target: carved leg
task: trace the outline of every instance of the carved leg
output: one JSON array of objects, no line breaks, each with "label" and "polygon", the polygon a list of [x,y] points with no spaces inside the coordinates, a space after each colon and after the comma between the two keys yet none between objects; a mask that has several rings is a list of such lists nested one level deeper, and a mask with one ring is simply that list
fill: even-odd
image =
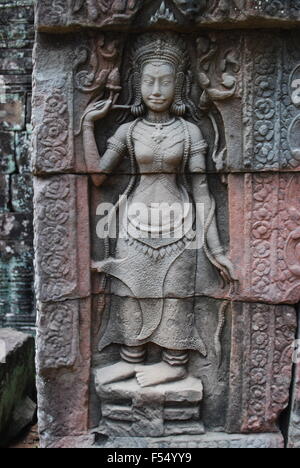
[{"label": "carved leg", "polygon": [[186,365],[188,362],[189,356],[187,351],[163,350],[163,361],[154,365],[145,365],[136,367],[136,377],[138,382],[141,387],[145,387],[172,382],[184,379],[187,373],[186,369]]},{"label": "carved leg", "polygon": [[135,369],[137,364],[144,362],[145,356],[146,351],[144,346],[132,347],[126,346],[122,346],[120,354],[122,360],[116,364],[106,367],[101,370],[101,374],[98,380],[101,385],[103,385],[115,382],[119,382],[131,378],[135,376]]}]

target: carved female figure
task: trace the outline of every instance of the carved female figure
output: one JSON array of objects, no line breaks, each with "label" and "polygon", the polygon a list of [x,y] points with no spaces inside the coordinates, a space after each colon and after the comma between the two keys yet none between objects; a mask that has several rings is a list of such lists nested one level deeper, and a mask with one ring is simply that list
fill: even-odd
[{"label": "carved female figure", "polygon": [[[94,121],[105,117],[114,104],[112,99],[90,107],[83,122],[85,155],[88,166],[98,160],[99,174],[93,175],[93,183],[99,187],[120,163],[125,154],[130,154],[133,176],[126,192],[129,207],[119,228],[120,233],[114,255],[109,254],[106,259],[93,265],[94,270],[116,279],[112,292],[118,296],[119,288],[125,287],[127,292],[117,311],[112,308],[107,322],[102,331],[99,350],[113,343],[121,345],[120,362],[102,369],[102,384],[125,380],[136,376],[138,383],[143,387],[174,381],[185,378],[190,349],[195,350],[206,356],[206,348],[195,326],[193,300],[178,299],[178,290],[185,291],[185,297],[192,296],[197,257],[197,249],[191,247],[196,234],[194,228],[198,206],[204,206],[204,220],[201,229],[204,234],[204,250],[209,259],[229,283],[234,276],[232,264],[224,254],[219,238],[215,213],[215,203],[208,189],[205,158],[207,145],[198,126],[184,119],[187,107],[184,101],[185,89],[185,72],[188,65],[187,47],[180,37],[166,33],[144,35],[137,41],[133,54],[135,101],[131,108],[135,121],[121,125],[109,142],[104,157],[99,157],[94,132]],[[145,365],[146,343],[153,343],[162,348],[162,361],[152,365]],[[173,222],[155,215],[155,207],[165,204],[175,206]],[[132,216],[130,208],[136,203],[147,208]],[[187,174],[192,174],[190,184],[187,179]]]}]

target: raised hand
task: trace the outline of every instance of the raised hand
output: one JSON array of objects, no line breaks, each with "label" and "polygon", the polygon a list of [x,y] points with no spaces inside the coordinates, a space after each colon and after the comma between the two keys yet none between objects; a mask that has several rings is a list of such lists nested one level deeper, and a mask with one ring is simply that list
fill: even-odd
[{"label": "raised hand", "polygon": [[84,122],[89,123],[91,123],[104,118],[108,113],[110,111],[113,104],[113,99],[109,99],[107,100],[103,100],[92,103],[88,106],[85,112],[84,118]]}]

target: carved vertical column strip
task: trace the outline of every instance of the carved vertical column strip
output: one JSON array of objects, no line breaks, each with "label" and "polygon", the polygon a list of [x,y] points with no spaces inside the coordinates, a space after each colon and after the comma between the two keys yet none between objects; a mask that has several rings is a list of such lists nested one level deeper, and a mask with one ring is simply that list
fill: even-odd
[{"label": "carved vertical column strip", "polygon": [[276,281],[272,281],[273,278],[277,278],[277,271],[279,256],[278,252],[279,236],[279,231],[278,227],[280,226],[279,221],[279,210],[280,198],[279,200],[280,192],[280,173],[274,174],[272,185],[273,185],[272,208],[272,218],[273,222],[272,226],[271,243],[273,247],[270,251],[270,277],[272,285],[271,289],[271,293],[274,297],[274,303],[279,297],[279,293]]},{"label": "carved vertical column strip", "polygon": [[281,123],[280,119],[281,113],[281,101],[282,89],[283,67],[283,59],[282,54],[284,47],[284,41],[281,35],[276,42],[276,53],[277,68],[275,78],[276,79],[274,100],[275,106],[274,129],[275,134],[274,137],[274,149],[275,155],[273,168],[282,169],[281,152]]},{"label": "carved vertical column strip", "polygon": [[253,150],[253,135],[252,131],[253,125],[253,63],[251,51],[249,49],[249,39],[245,34],[245,39],[243,51],[244,58],[243,63],[243,88],[242,101],[243,123],[243,161],[245,168],[252,168]]},{"label": "carved vertical column strip", "polygon": [[272,306],[264,304],[246,304],[237,303],[233,304],[232,343],[230,379],[230,394],[229,409],[227,417],[227,430],[232,433],[271,432],[279,431],[277,424],[278,418],[281,413],[288,405],[292,366],[291,347],[295,336],[296,322],[295,312],[292,307],[284,306]]},{"label": "carved vertical column strip", "polygon": [[294,108],[291,99],[289,82],[291,78],[291,74],[294,66],[293,61],[290,57],[288,44],[289,38],[283,41],[282,58],[282,81],[280,85],[281,93],[279,98],[280,102],[280,145],[281,167],[284,169],[292,166],[297,166],[297,162],[293,161],[291,156],[292,156],[288,141],[288,137],[289,129],[293,119],[294,113]]},{"label": "carved vertical column strip", "polygon": [[89,258],[89,217],[85,207],[88,202],[88,177],[68,175],[51,177],[47,179],[35,178],[34,184],[35,188],[35,239],[36,261],[36,291],[37,299],[42,302],[56,301],[68,298],[72,299],[90,296],[90,282],[89,267],[90,263]]},{"label": "carved vertical column strip", "polygon": [[297,340],[294,344],[293,349],[294,371],[294,377],[292,385],[291,408],[289,424],[288,431],[288,448],[300,448],[300,311],[298,307],[298,327]]},{"label": "carved vertical column strip", "polygon": [[232,304],[232,323],[231,346],[230,373],[229,388],[230,388],[227,418],[227,423],[226,430],[230,433],[239,433],[242,425],[242,411],[245,404],[245,396],[248,386],[248,376],[244,371],[247,366],[246,361],[250,346],[250,304]]},{"label": "carved vertical column strip", "polygon": [[244,230],[244,235],[243,239],[245,244],[244,247],[244,262],[245,268],[248,274],[244,275],[244,286],[247,291],[251,289],[252,281],[252,272],[250,267],[252,259],[252,252],[249,247],[249,243],[251,238],[251,234],[253,223],[253,211],[252,204],[253,206],[252,189],[252,174],[246,174],[244,181],[244,201],[245,199],[244,206],[245,219]]}]

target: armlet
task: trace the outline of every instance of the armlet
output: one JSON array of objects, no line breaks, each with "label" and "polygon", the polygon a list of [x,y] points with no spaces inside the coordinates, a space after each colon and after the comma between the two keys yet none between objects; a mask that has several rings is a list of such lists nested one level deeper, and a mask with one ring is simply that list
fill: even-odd
[{"label": "armlet", "polygon": [[203,140],[191,146],[190,157],[190,161],[189,165],[192,172],[200,171],[204,172],[206,168],[205,159],[205,155],[207,151],[208,146],[206,142]]},{"label": "armlet", "polygon": [[119,153],[117,154],[122,154],[126,149],[126,145],[118,140],[114,137],[112,137],[108,140],[107,145],[107,149],[109,149],[113,151]]}]

